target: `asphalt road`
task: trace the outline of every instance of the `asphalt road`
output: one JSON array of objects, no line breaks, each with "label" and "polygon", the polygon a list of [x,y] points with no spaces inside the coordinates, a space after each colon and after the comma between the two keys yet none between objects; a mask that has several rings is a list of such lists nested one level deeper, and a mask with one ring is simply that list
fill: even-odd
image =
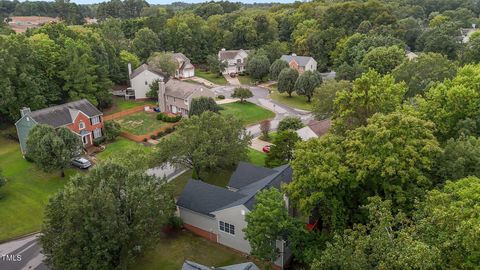
[{"label": "asphalt road", "polygon": [[50,269],[43,263],[44,256],[41,252],[41,246],[39,245],[38,238],[39,234],[36,234],[12,241],[6,243],[0,244],[0,270],[26,270],[30,269],[41,270],[46,270]]}]

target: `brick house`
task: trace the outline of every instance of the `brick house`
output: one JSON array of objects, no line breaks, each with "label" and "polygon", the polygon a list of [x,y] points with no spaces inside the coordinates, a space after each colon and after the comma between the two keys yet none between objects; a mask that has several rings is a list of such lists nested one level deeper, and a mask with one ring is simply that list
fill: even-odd
[{"label": "brick house", "polygon": [[317,69],[317,63],[312,57],[306,56],[297,56],[296,54],[292,54],[290,55],[282,55],[280,59],[288,63],[290,67],[298,71],[300,74],[306,71],[316,71]]},{"label": "brick house", "polygon": [[94,139],[102,137],[103,133],[102,130],[104,126],[103,119],[103,113],[100,111],[86,99],[67,103],[46,108],[32,112],[29,107],[21,109],[21,118],[15,123],[22,153],[27,153],[26,143],[30,130],[38,124],[45,124],[57,128],[62,126],[66,127],[79,136],[85,148],[93,145]]}]

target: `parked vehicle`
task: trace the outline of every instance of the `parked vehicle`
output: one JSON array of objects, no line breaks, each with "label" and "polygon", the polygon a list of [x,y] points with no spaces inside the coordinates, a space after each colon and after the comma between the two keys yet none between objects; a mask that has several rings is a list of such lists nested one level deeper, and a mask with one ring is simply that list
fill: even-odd
[{"label": "parked vehicle", "polygon": [[268,153],[270,152],[270,145],[267,145],[263,147],[262,150],[263,152]]},{"label": "parked vehicle", "polygon": [[232,78],[234,78],[238,75],[235,73],[230,73],[229,76]]},{"label": "parked vehicle", "polygon": [[86,169],[92,166],[91,162],[87,159],[83,157],[77,157],[72,160],[72,165],[81,169]]}]

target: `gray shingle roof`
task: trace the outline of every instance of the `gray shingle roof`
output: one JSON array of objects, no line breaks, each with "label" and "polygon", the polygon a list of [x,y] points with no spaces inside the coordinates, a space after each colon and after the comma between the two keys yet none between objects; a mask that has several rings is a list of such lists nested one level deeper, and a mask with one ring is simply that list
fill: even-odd
[{"label": "gray shingle roof", "polygon": [[69,124],[73,122],[72,115],[75,115],[75,111],[77,110],[82,112],[88,116],[91,117],[104,114],[100,111],[86,99],[76,101],[67,103],[50,107],[35,111],[31,112],[31,116],[34,120],[40,124],[45,124],[57,127]]},{"label": "gray shingle roof", "polygon": [[165,94],[174,97],[184,99],[186,99],[193,93],[200,90],[202,88],[207,88],[204,86],[200,85],[186,82],[174,79],[170,79],[165,85],[166,89],[165,90]]},{"label": "gray shingle roof", "polygon": [[177,202],[178,206],[203,214],[212,216],[210,213],[217,210],[242,198],[244,195],[213,185],[201,181],[190,179],[184,189]]},{"label": "gray shingle roof", "polygon": [[271,169],[257,166],[246,162],[240,162],[237,167],[235,171],[232,175],[227,186],[237,189],[244,187],[265,177],[274,173],[275,171]]},{"label": "gray shingle roof", "polygon": [[222,50],[219,52],[219,56],[220,60],[225,60],[234,59],[237,54],[242,51],[245,51],[248,55],[249,51],[250,50],[245,50],[242,49],[238,50]]},{"label": "gray shingle roof", "polygon": [[[271,187],[280,188],[282,183],[290,183],[292,176],[292,169],[288,164],[272,169],[262,168],[246,163],[240,163],[236,170],[232,176],[243,174],[241,178],[236,178],[234,182],[240,180],[239,182],[245,185],[236,192],[195,180],[190,180],[178,200],[177,205],[193,211],[212,216],[212,212],[240,205],[243,205],[251,210],[255,203],[255,195],[263,189]],[[249,174],[248,168],[253,168],[253,175]],[[268,169],[271,174],[264,175]],[[251,176],[251,180],[243,180]],[[231,177],[230,182],[233,182]]]},{"label": "gray shingle roof", "polygon": [[133,72],[129,75],[130,79],[133,79],[144,71],[147,70],[164,78],[168,77],[167,76],[164,72],[160,70],[150,66],[146,64],[142,64],[141,66],[132,71]]},{"label": "gray shingle roof", "polygon": [[293,58],[296,62],[297,62],[299,66],[304,67],[305,67],[310,60],[314,58],[307,56],[300,56],[286,55],[282,55],[280,59],[285,61],[288,63],[290,63]]},{"label": "gray shingle roof", "polygon": [[185,261],[181,270],[259,270],[259,269],[254,263],[250,262],[238,264],[227,266],[212,268],[193,262],[186,260]]}]

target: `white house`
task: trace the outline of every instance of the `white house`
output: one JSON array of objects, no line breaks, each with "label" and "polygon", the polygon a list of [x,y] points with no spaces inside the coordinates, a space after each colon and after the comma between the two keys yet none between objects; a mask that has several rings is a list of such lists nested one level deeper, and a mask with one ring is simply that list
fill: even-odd
[{"label": "white house", "polygon": [[306,71],[316,71],[317,69],[317,63],[314,59],[314,58],[307,56],[297,56],[296,54],[292,54],[290,55],[282,55],[280,59],[287,62],[291,68],[295,69],[300,73],[302,73]]},{"label": "white house", "polygon": [[167,75],[161,71],[146,64],[143,64],[132,72],[130,63],[128,67],[129,73],[130,83],[131,87],[127,91],[127,95],[134,95],[136,99],[145,99],[147,98],[146,94],[150,91],[150,85],[156,80],[160,80],[164,81],[167,77]]},{"label": "white house", "polygon": [[219,51],[218,56],[218,60],[227,62],[227,66],[223,72],[221,73],[226,74],[234,74],[241,73],[245,71],[246,63],[249,52],[248,50],[242,50],[244,49],[236,50],[227,50],[223,48]]},{"label": "white house", "polygon": [[194,67],[191,63],[190,59],[186,57],[183,53],[174,53],[173,55],[174,59],[177,64],[178,68],[176,70],[175,74],[175,78],[181,79],[182,78],[186,78],[193,77],[195,68]]}]

